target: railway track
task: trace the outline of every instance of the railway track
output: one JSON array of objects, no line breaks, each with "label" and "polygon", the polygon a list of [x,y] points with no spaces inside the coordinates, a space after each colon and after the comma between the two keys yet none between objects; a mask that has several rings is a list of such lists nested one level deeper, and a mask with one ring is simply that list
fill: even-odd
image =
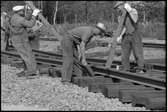
[{"label": "railway track", "polygon": [[[166,46],[167,45],[158,43],[153,43],[143,42],[143,47],[156,48],[164,48],[165,50]],[[93,46],[100,46],[104,47],[108,46],[108,43],[106,42],[104,42],[97,40],[92,44],[96,44]],[[40,38],[40,40],[47,41],[59,41],[55,38]],[[117,44],[120,45],[122,44]]]},{"label": "railway track", "polygon": [[[145,66],[145,68],[148,70],[163,71],[161,72],[166,73],[166,66],[165,66],[163,61],[165,60],[163,60],[163,59],[159,61],[163,62],[163,63],[157,63],[159,60],[157,60],[155,64],[154,62],[149,62],[152,60],[146,60],[145,63],[146,61]],[[47,52],[39,50],[33,49],[33,51],[35,54],[35,56],[37,56],[53,59],[60,59],[61,61],[62,57],[62,54],[59,53]],[[106,62],[106,61],[105,59],[93,58],[89,58],[89,57],[86,59],[89,64],[96,65],[104,66]],[[116,68],[119,64],[119,66],[121,65],[121,61],[113,61],[113,63],[111,67],[114,68]],[[129,63],[132,65],[130,66],[136,66],[138,65],[134,62]]]},{"label": "railway track", "polygon": [[[123,102],[130,102],[135,106],[139,104],[144,106],[149,109],[165,109],[166,97],[165,91],[166,89],[165,85],[166,81],[165,78],[166,70],[161,68],[165,68],[165,66],[159,65],[160,70],[159,68],[158,70],[155,66],[156,65],[149,65],[153,68],[148,72],[144,74],[139,74],[122,71],[118,71],[115,67],[121,63],[119,61],[115,61],[113,67],[112,65],[110,69],[105,69],[103,65],[105,62],[105,60],[91,58],[86,60],[92,65],[93,72],[94,71],[96,76],[92,77],[87,76],[83,77],[74,77],[72,82],[80,86],[88,86],[89,90],[93,92],[101,92],[107,97],[117,97]],[[33,52],[35,52],[37,63],[47,65],[53,67],[60,68],[62,64],[62,55],[58,54],[45,52],[43,51],[33,50]],[[9,58],[14,58],[12,57],[18,58],[20,57],[17,53],[13,52],[9,52],[3,51],[0,53],[2,54],[1,59],[3,55]],[[118,79],[119,80],[114,80],[114,79]],[[156,73],[154,70],[156,69]]]},{"label": "railway track", "polygon": [[[36,56],[41,56],[47,58],[58,59],[62,59],[62,55],[58,53],[47,52],[33,49],[33,53],[34,52]],[[148,69],[152,69],[160,71],[166,72],[166,68],[165,70],[166,67],[162,64],[158,63],[154,63],[150,64],[149,63],[145,63],[145,68]],[[90,58],[85,59],[87,60],[89,64],[96,65],[104,66],[106,62],[106,60],[104,59]],[[114,61],[111,67],[116,68],[117,65],[121,65],[121,61]],[[136,66],[137,64],[135,62],[131,62],[131,66]]]},{"label": "railway track", "polygon": [[[157,43],[153,43],[143,42],[143,47],[154,48],[166,48],[166,45],[164,44]],[[98,41],[100,42],[97,42],[98,47],[99,46],[104,46],[102,47],[108,46],[108,43],[102,42]],[[120,43],[117,45],[122,45]]]}]

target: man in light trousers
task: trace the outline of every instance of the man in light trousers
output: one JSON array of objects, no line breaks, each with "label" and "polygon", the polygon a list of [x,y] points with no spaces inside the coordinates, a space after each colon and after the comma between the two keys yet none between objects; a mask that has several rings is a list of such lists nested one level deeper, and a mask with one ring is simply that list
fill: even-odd
[{"label": "man in light trousers", "polygon": [[40,12],[39,9],[35,9],[32,14],[32,18],[29,20],[26,19],[24,13],[25,15],[25,6],[16,6],[12,8],[15,13],[11,18],[10,23],[10,27],[12,43],[14,47],[20,55],[21,57],[24,61],[26,66],[26,70],[17,74],[20,78],[20,76],[32,77],[37,76],[38,72],[37,68],[37,64],[35,60],[34,53],[33,55],[32,48],[31,49],[30,44],[28,38],[28,33],[26,28],[30,28],[34,26],[35,24],[35,18],[38,14]]}]

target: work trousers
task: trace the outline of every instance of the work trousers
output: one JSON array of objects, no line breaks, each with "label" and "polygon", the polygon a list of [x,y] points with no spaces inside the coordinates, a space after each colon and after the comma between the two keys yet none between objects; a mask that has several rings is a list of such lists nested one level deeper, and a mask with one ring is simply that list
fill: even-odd
[{"label": "work trousers", "polygon": [[72,76],[73,75],[80,76],[78,77],[82,76],[82,71],[80,67],[76,62],[79,61],[78,56],[79,55],[77,50],[77,46],[76,46],[74,41],[71,38],[73,37],[69,35],[68,36],[64,36],[61,42],[61,46],[63,51],[63,59],[62,74],[62,81],[64,81],[71,82]]},{"label": "work trousers", "polygon": [[143,47],[141,35],[138,31],[136,31],[132,34],[126,34],[123,36],[122,43],[122,60],[123,70],[129,70],[130,68],[130,56],[132,50],[133,52],[133,54],[136,61],[138,65],[138,68],[143,69],[144,67],[144,60],[143,51]]},{"label": "work trousers", "polygon": [[1,31],[1,51],[4,51],[6,48],[7,44],[6,35],[4,31]]},{"label": "work trousers", "polygon": [[15,48],[16,49],[18,53],[24,61],[26,66],[27,74],[27,75],[32,74],[36,74],[37,70],[37,66],[34,54],[33,55],[32,49],[28,40],[28,38],[21,39],[20,37],[14,36],[12,38],[12,43]]},{"label": "work trousers", "polygon": [[39,41],[39,37],[34,37],[34,38],[30,40],[30,45],[32,49],[36,49],[39,50],[40,45]]}]

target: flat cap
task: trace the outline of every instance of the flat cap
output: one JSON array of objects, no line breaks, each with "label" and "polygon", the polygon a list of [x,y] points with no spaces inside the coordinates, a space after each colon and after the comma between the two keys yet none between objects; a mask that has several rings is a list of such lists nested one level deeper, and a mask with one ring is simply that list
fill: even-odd
[{"label": "flat cap", "polygon": [[24,9],[24,6],[20,5],[16,6],[14,6],[13,9],[13,11],[19,11]]},{"label": "flat cap", "polygon": [[105,25],[102,23],[97,23],[96,27],[103,31],[107,30],[106,29]]}]

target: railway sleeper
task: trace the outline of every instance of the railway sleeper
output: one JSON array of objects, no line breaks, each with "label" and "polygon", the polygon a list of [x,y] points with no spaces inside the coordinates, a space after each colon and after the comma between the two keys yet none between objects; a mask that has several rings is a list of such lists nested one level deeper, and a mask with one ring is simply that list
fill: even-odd
[{"label": "railway sleeper", "polygon": [[61,77],[61,68],[59,67],[44,67],[46,68],[42,68],[38,69],[40,70],[40,75],[47,74],[49,75],[47,76],[56,77]]},{"label": "railway sleeper", "polygon": [[136,92],[136,93],[141,91],[144,92],[155,92],[155,89],[154,88],[146,87],[138,87],[135,89],[130,89],[132,88],[126,89],[120,89],[119,92],[119,97],[120,101],[125,102],[123,103],[127,103],[132,102],[132,98],[131,94],[135,92]]},{"label": "railway sleeper", "polygon": [[83,77],[74,77],[73,79],[73,83],[78,85],[82,87],[86,87],[87,86],[91,83],[102,83],[106,81],[111,82],[112,82],[112,80],[104,77],[102,76],[96,76],[92,77],[87,76]]},{"label": "railway sleeper", "polygon": [[143,85],[139,85],[127,84],[121,84],[117,85],[107,85],[101,86],[102,90],[103,90],[103,94],[107,97],[112,98],[118,98],[119,96],[119,90],[122,89],[129,89],[129,88],[133,89],[144,88],[144,86]]},{"label": "railway sleeper", "polygon": [[123,81],[125,82],[116,83],[112,81],[108,80],[110,81],[107,81],[99,83],[89,83],[88,86],[89,91],[94,92],[99,92],[103,93],[103,89],[102,86],[105,85],[112,85],[125,84],[132,84],[128,82]]},{"label": "railway sleeper", "polygon": [[145,92],[145,93],[141,91],[140,92],[134,93],[132,95],[132,106],[140,105],[144,105],[147,109],[155,109],[153,110],[158,109],[165,109],[166,107],[166,96],[165,91],[148,92]]}]

